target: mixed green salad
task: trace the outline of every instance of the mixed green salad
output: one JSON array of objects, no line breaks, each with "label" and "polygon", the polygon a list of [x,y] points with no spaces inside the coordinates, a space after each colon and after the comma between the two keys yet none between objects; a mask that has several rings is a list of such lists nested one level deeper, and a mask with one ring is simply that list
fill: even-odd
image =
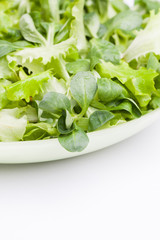
[{"label": "mixed green salad", "polygon": [[131,9],[121,0],[0,0],[0,141],[25,141],[57,138],[62,146],[70,152],[81,151],[87,146],[89,141],[87,133],[101,129],[112,127],[140,117],[145,114],[152,111],[160,106],[160,3],[152,0],[135,0],[135,6]]}]

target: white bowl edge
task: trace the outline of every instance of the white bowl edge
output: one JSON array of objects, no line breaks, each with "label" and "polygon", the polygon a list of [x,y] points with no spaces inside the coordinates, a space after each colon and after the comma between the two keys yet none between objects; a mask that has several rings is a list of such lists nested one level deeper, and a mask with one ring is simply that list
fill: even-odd
[{"label": "white bowl edge", "polygon": [[62,148],[57,139],[43,140],[36,141],[16,142],[0,142],[0,163],[6,164],[19,163],[28,163],[43,162],[62,159],[66,158],[70,158],[76,156],[81,155],[99,150],[112,145],[132,136],[150,125],[160,117],[160,108],[152,112],[145,115],[138,119],[133,120],[129,122],[110,128],[94,132],[88,134],[89,138],[89,144],[85,150],[81,152],[71,153]]}]

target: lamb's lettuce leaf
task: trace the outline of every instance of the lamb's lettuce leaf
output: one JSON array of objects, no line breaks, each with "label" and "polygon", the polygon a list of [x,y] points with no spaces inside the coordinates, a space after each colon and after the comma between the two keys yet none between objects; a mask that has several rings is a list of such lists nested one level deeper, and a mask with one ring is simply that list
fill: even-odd
[{"label": "lamb's lettuce leaf", "polygon": [[20,49],[24,49],[23,48],[31,46],[31,44],[25,41],[19,41],[12,43],[4,40],[0,40],[0,58],[6,56],[7,54]]},{"label": "lamb's lettuce leaf", "polygon": [[45,46],[47,43],[46,39],[39,33],[34,24],[32,17],[28,14],[25,14],[21,17],[20,22],[20,29],[23,36],[26,40],[34,43],[40,43],[40,44]]},{"label": "lamb's lettuce leaf", "polygon": [[74,75],[79,72],[88,71],[90,70],[90,61],[87,59],[79,59],[73,62],[69,62],[66,64],[66,68],[67,70],[70,74]]},{"label": "lamb's lettuce leaf", "polygon": [[89,142],[88,136],[86,134],[82,129],[78,128],[76,129],[67,135],[63,135],[58,138],[58,139],[60,143],[67,151],[72,152],[80,152],[84,150],[87,146]]},{"label": "lamb's lettuce leaf", "polygon": [[97,89],[97,85],[95,77],[89,72],[79,72],[72,78],[70,87],[72,96],[77,102],[82,109],[82,111],[84,114],[87,110],[96,93]]},{"label": "lamb's lettuce leaf", "polygon": [[140,27],[142,23],[142,19],[141,15],[137,12],[129,10],[127,10],[122,12],[121,12],[112,18],[107,21],[105,25],[106,25],[106,32],[103,38],[107,40],[109,40],[110,37],[114,32],[117,29],[127,32],[133,31],[134,30],[140,28]]},{"label": "lamb's lettuce leaf", "polygon": [[115,64],[119,64],[120,62],[120,53],[116,46],[113,44],[105,40],[101,39],[92,39],[90,42],[91,48],[90,46],[90,50],[88,56],[91,60],[91,68],[93,69],[98,62],[100,62],[100,58],[101,59],[107,62],[111,62]]},{"label": "lamb's lettuce leaf", "polygon": [[88,37],[91,37],[98,38],[98,34],[97,36],[100,27],[100,23],[99,18],[97,13],[93,12],[85,14],[84,19],[85,29]]},{"label": "lamb's lettuce leaf", "polygon": [[96,111],[92,113],[89,119],[89,127],[88,127],[90,132],[93,131],[94,131],[99,128],[101,127],[108,122],[113,118],[114,118],[114,115],[110,112],[106,110],[102,110],[100,111]]},{"label": "lamb's lettuce leaf", "polygon": [[39,105],[40,109],[41,109],[47,112],[55,113],[60,111],[65,110],[71,111],[71,105],[69,99],[63,94],[54,92],[50,92],[46,94],[43,99],[40,103]]},{"label": "lamb's lettuce leaf", "polygon": [[99,79],[98,80],[98,96],[101,101],[106,103],[110,102],[114,100],[123,99],[129,97],[129,94],[125,88],[119,83],[117,83],[117,82],[107,78],[101,78]]}]

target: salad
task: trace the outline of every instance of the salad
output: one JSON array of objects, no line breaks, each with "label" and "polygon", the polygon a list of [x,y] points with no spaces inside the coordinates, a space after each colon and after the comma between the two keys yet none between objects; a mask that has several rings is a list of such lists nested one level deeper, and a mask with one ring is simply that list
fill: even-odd
[{"label": "salad", "polygon": [[121,0],[0,0],[0,141],[26,141],[56,138],[65,149],[72,152],[82,151],[88,144],[89,139],[86,133],[115,126],[140,117],[152,111],[160,106],[160,3],[152,0],[135,0],[135,6],[131,9]]}]

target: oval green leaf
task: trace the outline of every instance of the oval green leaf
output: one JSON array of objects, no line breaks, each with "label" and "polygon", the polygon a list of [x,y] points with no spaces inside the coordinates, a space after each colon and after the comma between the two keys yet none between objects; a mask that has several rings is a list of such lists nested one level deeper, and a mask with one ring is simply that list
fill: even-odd
[{"label": "oval green leaf", "polygon": [[89,142],[88,136],[87,135],[84,131],[80,129],[77,129],[75,130],[71,133],[67,135],[64,136],[60,136],[58,139],[60,143],[67,151],[72,152],[80,152],[86,148]]},{"label": "oval green leaf", "polygon": [[106,110],[101,110],[103,111],[96,111],[93,113],[91,115],[89,119],[89,126],[88,128],[90,132],[95,130],[99,128],[109,121],[113,118],[114,118],[114,114],[113,114],[110,112]]},{"label": "oval green leaf", "polygon": [[70,86],[71,92],[74,99],[75,99],[82,109],[82,110],[86,111],[88,107],[93,99],[96,93],[97,89],[97,85],[95,77],[93,76],[91,72],[79,72],[72,78]]},{"label": "oval green leaf", "polygon": [[40,101],[39,108],[46,112],[53,113],[54,113],[64,110],[68,110],[70,113],[71,107],[71,105],[69,99],[63,94],[55,92],[50,92],[46,94],[41,102]]}]

